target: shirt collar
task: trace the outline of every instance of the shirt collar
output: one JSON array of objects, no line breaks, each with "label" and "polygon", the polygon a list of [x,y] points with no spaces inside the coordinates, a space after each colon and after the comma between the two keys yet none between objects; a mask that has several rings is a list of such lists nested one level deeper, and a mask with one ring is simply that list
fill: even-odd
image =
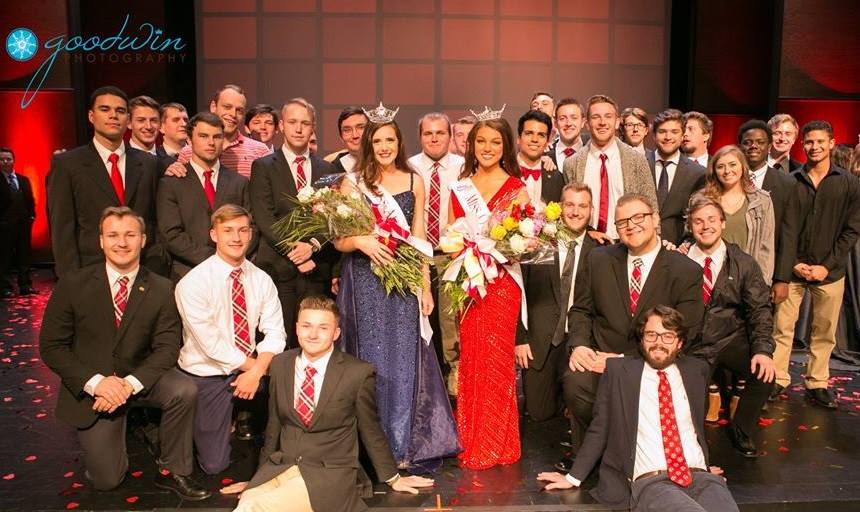
[{"label": "shirt collar", "polygon": [[438,163],[441,170],[447,170],[449,166],[450,162],[450,152],[446,152],[438,161],[434,160],[428,155],[422,151],[420,154],[420,156],[423,166],[428,169],[432,167],[434,163]]},{"label": "shirt collar", "polygon": [[309,365],[315,368],[318,374],[324,371],[327,367],[329,361],[334,351],[334,345],[332,345],[327,353],[318,359],[312,362],[308,361],[303,351],[299,354],[298,361],[298,369],[303,372]]},{"label": "shirt collar", "polygon": [[664,160],[665,161],[674,163],[677,167],[679,163],[680,159],[680,151],[676,149],[675,153],[666,159],[662,158],[659,153],[655,151],[654,156],[656,161]]},{"label": "shirt collar", "polygon": [[628,252],[628,256],[627,260],[628,264],[632,264],[634,259],[639,258],[643,260],[643,264],[648,268],[652,266],[662,246],[662,241],[657,237],[657,242],[654,249],[644,254],[639,256],[635,256]]},{"label": "shirt collar", "polygon": [[542,170],[542,163],[540,159],[539,159],[537,163],[533,165],[526,164],[521,157],[522,156],[518,152],[517,156],[517,159],[518,163],[521,167],[533,170]]},{"label": "shirt collar", "polygon": [[[210,170],[195,162],[193,158],[189,160],[189,163],[201,179],[203,179],[205,171]],[[213,172],[213,178],[217,177],[218,173],[220,169],[220,159],[210,168]]]},{"label": "shirt collar", "polygon": [[603,149],[597,148],[597,146],[593,144],[589,140],[589,153],[594,155],[597,159],[601,153],[605,153],[609,158],[610,160],[618,158],[619,152],[617,138],[613,138],[613,140]]},{"label": "shirt collar", "polygon": [[[645,360],[644,368],[644,372],[651,375],[654,380],[658,378],[657,374],[657,370],[651,366]],[[678,373],[679,371],[676,363],[673,363],[667,367],[662,370],[667,374],[674,373]]]},{"label": "shirt collar", "polygon": [[704,260],[709,256],[715,264],[719,264],[721,265],[724,260],[727,253],[727,247],[724,241],[721,239],[717,248],[712,254],[708,255],[706,254],[695,244],[691,247],[688,253],[688,257],[700,264],[700,266],[704,267]]},{"label": "shirt collar", "polygon": [[108,278],[109,286],[112,287],[114,286],[119,278],[123,276],[127,276],[129,280],[128,285],[129,287],[135,281],[136,277],[139,272],[140,266],[138,265],[135,269],[130,272],[126,273],[121,273],[115,269],[108,263],[106,261],[105,265]]},{"label": "shirt collar", "polygon": [[121,160],[125,153],[125,144],[121,143],[117,149],[113,151],[110,150],[103,145],[94,137],[92,140],[95,148],[99,155],[102,161],[107,164],[109,161],[108,159],[111,153],[116,153]]},{"label": "shirt collar", "polygon": [[768,167],[768,162],[764,162],[760,167],[754,170],[750,170],[751,178],[754,176],[758,176],[760,173],[764,173]]},{"label": "shirt collar", "polygon": [[293,164],[297,156],[303,156],[306,163],[310,158],[310,154],[309,149],[310,148],[306,147],[304,152],[300,155],[293,152],[286,143],[282,145],[282,151],[284,156],[289,164]]},{"label": "shirt collar", "polygon": [[[229,278],[230,274],[235,268],[224,260],[216,253],[216,254],[211,257],[214,258],[213,267],[218,274],[220,278],[222,275],[225,280]],[[238,268],[241,268],[244,275],[248,272],[250,264],[246,257]]]},{"label": "shirt collar", "polygon": [[148,149],[141,146],[137,144],[134,140],[135,139],[130,139],[129,144],[132,148],[149,153],[153,155],[157,154],[156,146],[154,144],[152,148],[153,149]]}]

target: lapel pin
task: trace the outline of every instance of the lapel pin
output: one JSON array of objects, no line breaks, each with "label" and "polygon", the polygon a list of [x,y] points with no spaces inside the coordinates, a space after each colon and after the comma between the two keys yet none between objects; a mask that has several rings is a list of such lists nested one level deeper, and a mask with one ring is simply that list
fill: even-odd
[{"label": "lapel pin", "polygon": [[138,288],[140,292],[144,292],[145,290],[144,286],[141,286]]}]

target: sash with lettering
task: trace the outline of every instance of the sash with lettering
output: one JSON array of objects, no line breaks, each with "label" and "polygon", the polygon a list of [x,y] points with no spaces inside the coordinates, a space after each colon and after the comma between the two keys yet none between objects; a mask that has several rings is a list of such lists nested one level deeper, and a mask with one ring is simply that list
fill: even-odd
[{"label": "sash with lettering", "polygon": [[511,275],[521,290],[521,317],[524,325],[528,325],[525,293],[522,275],[519,263],[511,261],[495,248],[496,242],[487,236],[488,225],[492,214],[483,198],[469,177],[451,184],[451,189],[465,212],[465,216],[456,220],[447,230],[462,234],[464,247],[461,251],[453,256],[443,275],[443,280],[456,282],[461,269],[465,269],[465,278],[462,284],[464,291],[474,300],[478,300],[486,295],[487,285],[501,275],[500,266]]}]

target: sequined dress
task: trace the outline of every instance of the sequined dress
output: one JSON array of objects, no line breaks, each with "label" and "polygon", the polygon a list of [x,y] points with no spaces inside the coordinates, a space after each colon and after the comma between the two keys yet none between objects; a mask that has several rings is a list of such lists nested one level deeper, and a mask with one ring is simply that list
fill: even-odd
[{"label": "sequined dress", "polygon": [[[521,289],[508,272],[489,285],[484,298],[470,305],[460,323],[460,354],[457,409],[457,425],[463,450],[459,456],[462,466],[471,469],[485,469],[500,464],[510,464],[519,460],[521,452],[516,395],[514,350],[516,330],[521,304]],[[503,198],[509,197],[524,184],[511,176],[487,204],[491,212]],[[453,193],[451,199],[456,217],[464,217],[464,211]]]},{"label": "sequined dress", "polygon": [[[346,255],[341,274],[340,288],[337,299],[341,315],[340,349],[376,366],[377,406],[381,424],[398,464],[432,470],[441,465],[441,457],[454,456],[460,450],[456,427],[434,348],[420,340],[417,297],[413,294],[402,295],[396,292],[387,295],[380,281],[372,272],[370,259],[359,250]],[[410,190],[393,195],[411,225],[414,210],[414,195]]]}]

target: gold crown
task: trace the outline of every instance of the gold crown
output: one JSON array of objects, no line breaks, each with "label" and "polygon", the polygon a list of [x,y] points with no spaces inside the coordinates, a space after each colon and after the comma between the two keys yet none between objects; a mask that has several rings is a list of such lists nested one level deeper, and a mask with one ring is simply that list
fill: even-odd
[{"label": "gold crown", "polygon": [[473,110],[470,109],[470,112],[476,117],[478,121],[484,121],[500,119],[505,108],[507,107],[504,103],[500,110],[491,110],[486,104],[483,112],[477,113]]},{"label": "gold crown", "polygon": [[396,110],[391,110],[385,107],[381,101],[379,106],[372,110],[362,109],[370,121],[377,124],[384,124],[392,122],[399,110],[399,106]]}]

